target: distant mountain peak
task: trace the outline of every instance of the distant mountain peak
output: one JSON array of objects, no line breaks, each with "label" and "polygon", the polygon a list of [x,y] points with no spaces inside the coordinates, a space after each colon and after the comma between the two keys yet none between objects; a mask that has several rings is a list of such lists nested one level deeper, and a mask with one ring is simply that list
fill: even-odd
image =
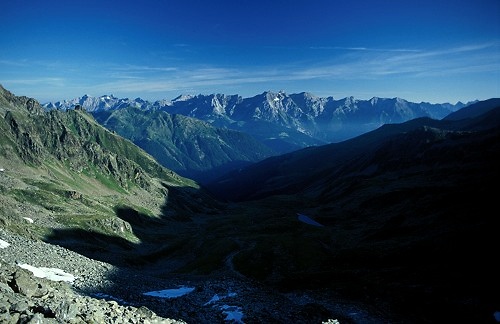
[{"label": "distant mountain peak", "polygon": [[185,101],[195,98],[197,96],[187,94],[184,94],[180,95],[172,100],[172,102]]},{"label": "distant mountain peak", "polygon": [[441,119],[450,113],[463,107],[463,105],[418,103],[410,102],[400,97],[386,98],[374,97],[369,100],[357,99],[351,96],[336,100],[332,97],[319,97],[307,92],[288,94],[283,90],[274,91],[268,90],[254,96],[244,98],[238,95],[228,95],[217,93],[206,95],[183,94],[172,100],[160,100],[153,102],[141,99],[119,99],[111,95],[96,97],[86,95],[80,98],[43,106],[47,109],[72,109],[78,104],[89,112],[120,109],[131,106],[141,109],[163,110],[169,113],[183,115],[199,119],[220,127],[225,127],[239,130],[244,129],[256,137],[265,132],[262,125],[268,125],[270,133],[266,138],[279,138],[279,134],[284,131],[288,133],[292,130],[309,137],[306,141],[301,137],[299,146],[290,146],[296,148],[311,145],[310,140],[332,142],[340,141],[358,135],[387,123],[396,123],[419,117],[429,117],[435,119]]}]

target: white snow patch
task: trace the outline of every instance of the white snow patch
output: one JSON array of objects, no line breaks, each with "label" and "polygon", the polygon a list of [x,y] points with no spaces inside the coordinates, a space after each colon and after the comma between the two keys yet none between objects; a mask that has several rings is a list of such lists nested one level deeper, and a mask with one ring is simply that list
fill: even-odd
[{"label": "white snow patch", "polygon": [[191,292],[195,290],[195,288],[182,286],[182,287],[175,289],[169,289],[157,291],[154,291],[143,293],[143,295],[154,296],[152,297],[169,298],[176,298],[182,296]]},{"label": "white snow patch", "polygon": [[4,172],[6,170],[4,168],[0,168],[0,172]]},{"label": "white snow patch", "polygon": [[298,214],[298,220],[305,223],[315,226],[319,226],[320,227],[325,226],[319,223],[307,216],[302,214]]},{"label": "white snow patch", "polygon": [[223,305],[220,307],[222,311],[226,316],[225,320],[228,321],[233,321],[237,323],[243,323],[242,319],[244,315],[240,307],[236,306]]},{"label": "white snow patch", "polygon": [[56,281],[64,281],[68,282],[73,283],[76,277],[71,274],[67,273],[60,269],[56,268],[36,267],[26,264],[18,264],[19,267],[23,268],[32,272],[34,276],[41,278],[45,278],[49,280]]},{"label": "white snow patch", "polygon": [[10,245],[9,243],[0,239],[0,247],[1,249],[6,248]]},{"label": "white snow patch", "polygon": [[220,296],[217,294],[216,294],[206,303],[203,305],[206,306],[215,303],[223,299],[230,297],[236,297],[237,295],[237,293],[233,292],[229,292],[228,294],[224,296]]},{"label": "white snow patch", "polygon": [[109,300],[114,300],[122,304],[126,305],[130,304],[130,303],[122,299],[118,298],[115,297],[104,293],[99,292],[92,295],[95,296],[93,297]]},{"label": "white snow patch", "polygon": [[221,298],[221,297],[218,296],[218,294],[215,294],[208,302],[203,305],[206,306],[216,302],[222,299]]},{"label": "white snow patch", "polygon": [[225,321],[232,321],[238,323],[243,323],[242,319],[244,315],[241,307],[237,306],[232,306],[225,304],[218,304],[218,302],[226,298],[235,297],[238,295],[234,292],[230,292],[226,295],[220,296],[216,293],[206,304],[205,302],[204,306],[211,305],[214,307],[218,307],[226,316]]},{"label": "white snow patch", "polygon": [[30,223],[34,223],[33,219],[32,219],[28,217],[23,217],[23,219],[24,219],[28,222]]}]

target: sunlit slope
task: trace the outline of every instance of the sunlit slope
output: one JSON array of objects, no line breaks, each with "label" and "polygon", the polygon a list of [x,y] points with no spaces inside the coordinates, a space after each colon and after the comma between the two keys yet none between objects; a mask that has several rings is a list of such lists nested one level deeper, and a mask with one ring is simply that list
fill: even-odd
[{"label": "sunlit slope", "polygon": [[[134,242],[139,241],[129,223],[117,217],[117,209],[135,210],[154,218],[170,219],[179,218],[189,219],[190,215],[203,208],[211,209],[211,200],[199,192],[199,186],[191,180],[182,177],[160,165],[149,155],[129,141],[99,125],[92,116],[81,110],[45,112],[35,100],[25,97],[18,97],[0,87],[0,169],[1,206],[2,225],[17,231],[40,237],[47,235],[55,228],[66,228],[81,229],[122,238],[126,241]],[[209,199],[203,205],[197,200]]]},{"label": "sunlit slope", "polygon": [[273,151],[249,135],[241,132],[224,128],[218,128],[204,121],[178,114],[172,114],[159,110],[144,110],[132,106],[113,110],[99,110],[92,113],[96,120],[104,126],[130,140],[151,154],[158,162],[184,176],[204,182],[211,180],[230,170],[242,167],[275,154]]}]

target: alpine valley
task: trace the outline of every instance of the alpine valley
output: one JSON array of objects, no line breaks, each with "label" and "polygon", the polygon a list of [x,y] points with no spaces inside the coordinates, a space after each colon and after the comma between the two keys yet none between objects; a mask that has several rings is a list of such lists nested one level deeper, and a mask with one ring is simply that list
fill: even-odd
[{"label": "alpine valley", "polygon": [[[500,178],[500,98],[453,104],[410,103],[402,99],[373,98],[369,100],[319,98],[307,93],[293,94],[266,92],[251,98],[222,95],[181,96],[171,101],[150,102],[140,99],[119,99],[112,96],[90,97],[42,105],[32,98],[16,95],[0,87],[0,322],[13,323],[383,323],[493,323],[500,310],[496,236],[500,223],[496,210],[497,188]],[[26,264],[43,270],[55,268],[75,276],[74,281],[53,283],[28,270]],[[167,290],[183,291],[176,296],[160,297]]]},{"label": "alpine valley", "polygon": [[303,148],[341,141],[374,129],[388,123],[397,123],[420,117],[439,119],[465,106],[462,102],[447,104],[412,103],[399,98],[373,98],[369,100],[357,100],[352,97],[336,100],[331,97],[322,98],[306,93],[288,95],[281,91],[276,93],[267,92],[248,98],[235,95],[214,94],[193,96],[189,95],[180,96],[171,101],[163,100],[151,102],[140,99],[120,99],[110,95],[95,97],[87,96],[43,105],[47,109],[67,110],[79,106],[91,113],[100,124],[124,137],[129,139],[152,155],[164,166],[182,175],[205,184],[227,172],[271,156],[279,155]]}]

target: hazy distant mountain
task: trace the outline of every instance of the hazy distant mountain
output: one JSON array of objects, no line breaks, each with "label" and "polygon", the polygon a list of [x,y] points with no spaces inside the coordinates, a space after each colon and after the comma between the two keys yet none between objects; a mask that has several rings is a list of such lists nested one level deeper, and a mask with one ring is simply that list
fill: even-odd
[{"label": "hazy distant mountain", "polygon": [[352,97],[336,100],[331,97],[317,97],[309,93],[289,94],[282,92],[266,92],[247,99],[237,95],[214,94],[210,95],[180,96],[170,101],[165,100],[150,102],[139,99],[118,99],[112,96],[104,96],[96,98],[86,97],[45,105],[46,108],[71,109],[77,104],[90,111],[111,110],[131,106],[143,109],[163,110],[172,114],[180,114],[202,120],[217,126],[242,131],[251,135],[278,153],[285,153],[306,147],[344,140],[374,129],[386,123],[397,123],[420,117],[428,117],[439,120],[448,114],[465,106],[463,103],[449,104],[412,103],[400,98],[373,98],[369,100],[359,100]]},{"label": "hazy distant mountain", "polygon": [[487,100],[477,102],[450,114],[443,118],[445,120],[457,120],[470,119],[475,118],[484,114],[490,111],[492,107],[500,106],[500,98],[492,98]]},{"label": "hazy distant mountain", "polygon": [[208,123],[197,119],[176,114],[170,114],[164,111],[151,109],[146,110],[130,106],[126,108],[111,110],[97,110],[92,113],[97,121],[107,128],[132,141],[137,145],[147,151],[163,165],[186,177],[202,182],[210,181],[234,169],[259,161],[276,153],[247,134],[233,130],[215,127]]},{"label": "hazy distant mountain", "polygon": [[[492,99],[478,102],[449,115],[441,120],[432,119],[427,117],[416,118],[403,123],[387,124],[367,133],[349,140],[317,147],[312,147],[267,159],[227,175],[210,185],[214,192],[222,193],[225,198],[240,200],[260,198],[273,194],[292,193],[306,191],[317,181],[321,182],[325,181],[325,172],[346,168],[356,165],[360,159],[364,161],[379,148],[384,145],[405,139],[409,143],[423,142],[435,143],[441,146],[447,143],[441,141],[447,138],[456,139],[468,136],[471,141],[475,140],[474,136],[465,132],[474,131],[481,135],[480,131],[498,128],[499,120],[496,114],[500,105],[500,99]],[[379,164],[384,164],[388,161],[381,161],[377,164],[365,166],[366,170],[357,172],[373,172],[379,168]],[[402,159],[401,154],[395,151],[393,159]],[[419,143],[414,150],[423,149]],[[311,161],[321,161],[321,163],[311,163]],[[446,156],[442,159],[450,158],[453,156]],[[451,158],[449,163],[455,163]],[[430,133],[434,135],[429,139]]]},{"label": "hazy distant mountain", "polygon": [[[261,226],[267,229],[267,235],[260,236],[234,259],[236,268],[244,274],[270,283],[280,279],[282,288],[317,287],[343,291],[356,298],[367,296],[377,304],[384,299],[393,311],[407,314],[404,322],[491,322],[499,301],[492,292],[498,291],[497,271],[491,256],[497,252],[497,246],[494,240],[500,222],[496,213],[498,195],[496,189],[500,180],[500,100],[492,99],[474,104],[440,121],[424,117],[397,124],[387,124],[373,131],[343,142],[308,148],[280,156],[270,158],[225,176],[209,186],[218,196],[234,201],[247,201],[248,206],[276,206],[275,210],[260,218]],[[305,225],[301,228],[290,222],[284,231],[278,224],[291,218],[291,210],[280,212],[279,206],[296,205],[295,212],[310,216],[323,227]],[[301,255],[310,261],[306,271],[293,256]],[[265,213],[259,210],[252,214]]]},{"label": "hazy distant mountain", "polygon": [[80,106],[87,111],[92,112],[100,110],[112,110],[131,106],[146,109],[151,107],[151,103],[147,101],[137,98],[132,100],[127,98],[122,99],[114,97],[113,95],[106,95],[98,97],[92,97],[85,94],[83,97],[51,103],[51,102],[43,104],[43,108],[50,109],[65,110],[72,109],[76,106]]}]

